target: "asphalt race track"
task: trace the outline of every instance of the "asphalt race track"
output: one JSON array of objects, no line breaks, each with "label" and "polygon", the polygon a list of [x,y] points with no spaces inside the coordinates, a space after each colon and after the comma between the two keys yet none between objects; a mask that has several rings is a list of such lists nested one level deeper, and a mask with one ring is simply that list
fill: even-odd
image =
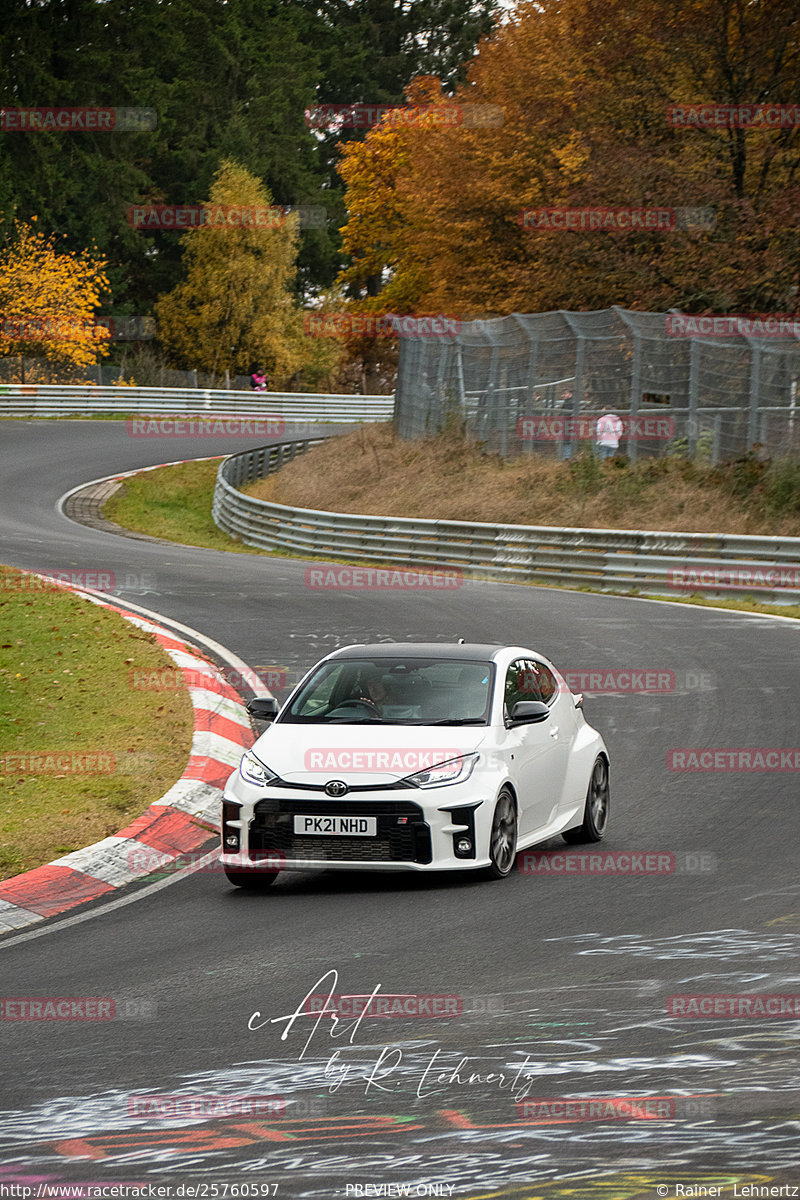
[{"label": "asphalt race track", "polygon": [[[446,591],[326,591],[305,587],[303,562],[199,550],[119,537],[74,525],[54,509],[60,495],[82,482],[133,467],[242,449],[242,439],[130,439],[122,421],[0,423],[0,562],[37,570],[101,570],[116,575],[116,594],[217,639],[252,666],[281,666],[289,684],[324,651],[356,640],[455,640],[531,643],[564,668],[656,668],[674,673],[674,687],[661,694],[589,694],[585,712],[609,743],[612,759],[612,821],[603,851],[661,853],[661,874],[558,873],[559,859],[545,855],[499,884],[457,877],[288,875],[264,896],[236,891],[213,869],[186,874],[158,890],[128,888],[109,902],[0,941],[2,996],[113,997],[119,1017],[111,1021],[2,1022],[2,1118],[0,1180],[36,1188],[39,1182],[163,1186],[168,1195],[293,1197],[393,1195],[621,1198],[690,1195],[699,1184],[742,1196],[744,1186],[800,1186],[800,1020],[762,1014],[679,1017],[667,1009],[670,995],[800,995],[799,776],[788,771],[675,771],[666,762],[673,748],[797,747],[800,624],[631,599],[481,582]],[[373,993],[449,997],[450,1017],[404,1015],[340,1024],[289,1019],[309,992]],[[599,1107],[561,1102],[576,1096],[606,1101]]]}]

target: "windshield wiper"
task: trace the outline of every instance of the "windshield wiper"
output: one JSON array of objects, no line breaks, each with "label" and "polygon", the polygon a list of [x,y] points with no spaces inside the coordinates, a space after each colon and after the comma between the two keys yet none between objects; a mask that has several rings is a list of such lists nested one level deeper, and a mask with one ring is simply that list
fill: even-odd
[{"label": "windshield wiper", "polygon": [[374,717],[356,718],[356,719],[345,717],[341,718],[329,717],[319,723],[337,723],[358,725],[370,723],[375,724],[386,724],[381,718]]},{"label": "windshield wiper", "polygon": [[485,725],[485,718],[481,717],[475,718],[462,718],[444,719],[435,721],[425,722],[425,724],[434,725],[450,725],[454,726],[463,725]]}]

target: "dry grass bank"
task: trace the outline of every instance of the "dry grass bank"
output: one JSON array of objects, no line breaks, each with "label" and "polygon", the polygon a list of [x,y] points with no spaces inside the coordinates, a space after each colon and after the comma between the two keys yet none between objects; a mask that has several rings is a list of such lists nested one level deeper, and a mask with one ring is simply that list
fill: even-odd
[{"label": "dry grass bank", "polygon": [[561,462],[533,455],[509,462],[449,435],[413,442],[399,441],[388,424],[371,426],[333,439],[246,490],[259,498],[289,505],[342,512],[537,525],[800,536],[800,464],[764,464],[750,458],[717,469],[676,458],[629,463],[624,457],[602,463],[584,454],[572,462]]}]

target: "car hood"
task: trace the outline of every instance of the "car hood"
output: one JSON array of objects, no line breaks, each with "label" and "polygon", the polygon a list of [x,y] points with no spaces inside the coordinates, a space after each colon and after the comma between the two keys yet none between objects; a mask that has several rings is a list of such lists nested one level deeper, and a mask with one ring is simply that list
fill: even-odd
[{"label": "car hood", "polygon": [[252,752],[286,782],[323,785],[332,780],[341,780],[352,786],[363,785],[389,784],[450,758],[477,750],[486,739],[488,726],[422,726],[322,724],[318,725],[279,723],[270,727],[253,745]]}]

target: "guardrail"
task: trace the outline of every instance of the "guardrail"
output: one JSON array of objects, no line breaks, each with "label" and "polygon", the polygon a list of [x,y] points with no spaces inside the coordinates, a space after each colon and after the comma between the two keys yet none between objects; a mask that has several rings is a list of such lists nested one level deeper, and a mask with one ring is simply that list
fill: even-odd
[{"label": "guardrail", "polygon": [[109,413],[178,414],[197,416],[220,414],[233,415],[276,415],[288,420],[319,422],[355,423],[388,420],[393,416],[394,396],[302,393],[263,393],[247,391],[129,387],[0,384],[0,416],[48,416]]},{"label": "guardrail", "polygon": [[335,561],[455,571],[466,577],[616,591],[634,591],[676,597],[692,594],[756,596],[764,603],[793,604],[800,602],[800,538],[792,538],[526,526],[342,514],[298,508],[263,501],[238,491],[237,486],[262,478],[324,439],[303,439],[266,446],[229,457],[219,466],[213,502],[213,520],[223,531],[249,545]]}]

